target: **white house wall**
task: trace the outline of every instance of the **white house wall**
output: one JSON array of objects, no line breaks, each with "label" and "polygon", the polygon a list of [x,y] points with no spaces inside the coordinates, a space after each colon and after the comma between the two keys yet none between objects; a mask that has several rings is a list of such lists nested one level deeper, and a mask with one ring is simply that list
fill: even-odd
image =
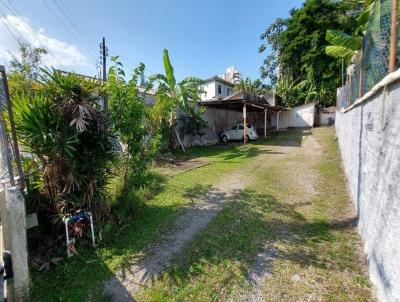
[{"label": "white house wall", "polygon": [[[223,98],[227,97],[233,93],[233,85],[228,85],[219,81],[215,80],[216,81],[210,81],[206,83],[201,86],[204,93],[201,94],[201,100],[207,100],[218,97]],[[218,90],[218,85],[222,86],[221,87],[221,92],[219,95]],[[228,93],[228,88],[230,91],[229,95]]]},{"label": "white house wall", "polygon": [[204,92],[204,93],[201,94],[201,100],[207,100],[212,98],[215,97],[216,93],[216,90],[215,81],[211,81],[207,83],[206,83],[201,87]]}]

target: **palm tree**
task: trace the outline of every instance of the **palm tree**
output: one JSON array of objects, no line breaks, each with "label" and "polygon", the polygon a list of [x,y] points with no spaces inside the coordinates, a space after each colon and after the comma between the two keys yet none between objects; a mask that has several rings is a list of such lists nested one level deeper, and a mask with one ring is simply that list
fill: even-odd
[{"label": "palm tree", "polygon": [[268,91],[268,90],[267,86],[262,83],[259,79],[253,81],[247,77],[246,79],[240,79],[240,80],[236,85],[235,83],[234,90],[237,91],[244,92],[253,95],[258,96],[265,95]]}]

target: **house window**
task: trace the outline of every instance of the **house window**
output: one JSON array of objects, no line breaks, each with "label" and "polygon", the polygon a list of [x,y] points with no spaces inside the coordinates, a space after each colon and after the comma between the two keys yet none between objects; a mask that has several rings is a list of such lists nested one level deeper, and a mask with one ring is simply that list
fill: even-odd
[{"label": "house window", "polygon": [[222,89],[221,85],[218,85],[218,94],[221,94],[222,93]]},{"label": "house window", "polygon": [[230,96],[232,93],[232,89],[231,88],[227,88],[227,96]]}]

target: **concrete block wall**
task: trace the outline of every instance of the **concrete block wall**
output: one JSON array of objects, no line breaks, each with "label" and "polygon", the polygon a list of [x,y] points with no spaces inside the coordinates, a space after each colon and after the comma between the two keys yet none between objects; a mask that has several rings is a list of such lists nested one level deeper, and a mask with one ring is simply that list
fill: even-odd
[{"label": "concrete block wall", "polygon": [[396,80],[380,90],[364,101],[345,112],[338,110],[336,116],[336,130],[343,160],[344,168],[347,175],[349,188],[358,219],[358,226],[364,245],[365,252],[368,259],[371,279],[376,287],[378,297],[380,301],[400,301],[400,80]]}]

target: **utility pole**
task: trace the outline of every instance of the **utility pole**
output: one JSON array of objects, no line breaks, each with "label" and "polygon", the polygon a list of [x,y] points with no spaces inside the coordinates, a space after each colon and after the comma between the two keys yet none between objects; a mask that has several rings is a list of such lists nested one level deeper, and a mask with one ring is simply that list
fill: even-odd
[{"label": "utility pole", "polygon": [[[100,45],[100,56],[102,67],[102,79],[104,84],[107,80],[107,71],[106,62],[106,58],[108,55],[108,49],[106,46],[105,42],[105,38],[103,37],[102,43]],[[104,99],[104,108],[107,109],[108,107],[108,101],[106,96]]]}]

